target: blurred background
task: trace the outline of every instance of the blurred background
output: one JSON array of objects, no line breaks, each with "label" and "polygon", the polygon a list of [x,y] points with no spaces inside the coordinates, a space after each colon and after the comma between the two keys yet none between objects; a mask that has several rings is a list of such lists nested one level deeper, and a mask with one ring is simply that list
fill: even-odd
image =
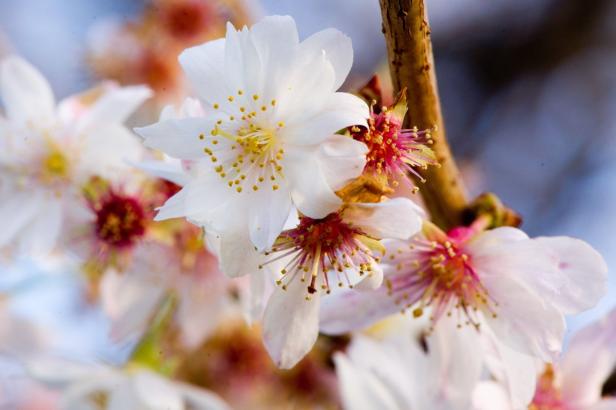
[{"label": "blurred background", "polygon": [[[616,1],[602,0],[427,0],[433,35],[437,71],[448,136],[472,194],[490,191],[497,193],[508,206],[520,212],[524,219],[523,228],[531,235],[571,235],[588,241],[604,255],[613,273],[616,268],[616,181]],[[136,20],[147,2],[132,0],[1,0],[0,5],[0,55],[17,52],[37,66],[50,81],[58,99],[84,89],[98,81],[91,57],[101,31],[113,23]],[[99,309],[83,301],[77,276],[63,270],[61,259],[41,265],[24,260],[1,266],[0,290],[18,292],[10,307],[15,313],[56,330],[50,342],[56,351],[113,363],[123,360],[128,346],[109,343],[107,322]],[[325,27],[335,27],[352,36],[356,60],[349,85],[365,83],[384,61],[385,49],[380,27],[378,0],[313,0],[307,3],[294,0],[246,1],[246,11],[254,18],[268,14],[291,14],[297,21],[302,38]],[[571,320],[571,329],[576,329],[616,305],[616,275],[610,274],[610,295],[596,308]],[[19,383],[18,371],[12,381],[10,363],[6,364],[4,383]],[[0,322],[0,338],[5,330]]]}]

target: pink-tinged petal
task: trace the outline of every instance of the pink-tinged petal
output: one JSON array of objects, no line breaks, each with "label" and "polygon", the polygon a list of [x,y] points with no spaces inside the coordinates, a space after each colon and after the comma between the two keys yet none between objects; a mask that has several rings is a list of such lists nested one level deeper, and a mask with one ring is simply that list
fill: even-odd
[{"label": "pink-tinged petal", "polygon": [[512,407],[506,390],[499,383],[492,381],[482,381],[475,387],[473,394],[472,406],[473,410],[516,410]]},{"label": "pink-tinged petal", "polygon": [[343,354],[337,352],[334,356],[334,361],[339,382],[339,387],[343,403],[345,410],[371,410],[375,409],[392,410],[401,410],[398,404],[386,385],[370,372],[355,365]]},{"label": "pink-tinged petal", "polygon": [[381,287],[372,292],[350,290],[338,291],[332,291],[332,294],[326,296],[321,299],[320,322],[320,329],[322,333],[336,335],[356,330],[361,330],[390,315],[400,311],[401,307],[394,303],[393,297],[389,296],[385,287]]},{"label": "pink-tinged petal", "polygon": [[582,329],[574,335],[569,346],[564,355],[560,367],[562,378],[562,391],[567,403],[571,403],[581,407],[590,406],[601,398],[601,388],[616,366],[616,308],[604,318]]},{"label": "pink-tinged petal", "polygon": [[266,349],[277,366],[283,369],[290,369],[306,355],[312,348],[318,336],[319,306],[319,293],[313,294],[310,300],[306,300],[305,286],[300,280],[296,279],[289,284],[286,291],[278,288],[272,294],[265,310],[263,322],[263,337]]},{"label": "pink-tinged petal", "polygon": [[55,103],[53,93],[49,84],[46,80],[34,67],[24,60],[15,56],[4,58],[0,64],[0,92],[7,116],[12,122],[24,124],[30,121],[38,127],[46,127],[53,123],[55,115]]},{"label": "pink-tinged petal", "polygon": [[175,158],[195,160],[208,158],[203,150],[207,142],[213,138],[210,134],[215,125],[215,120],[200,118],[189,118],[185,119],[174,119],[156,123],[149,126],[135,129],[135,132],[144,138],[144,144],[148,147],[159,150]]},{"label": "pink-tinged petal", "polygon": [[563,280],[563,286],[559,287],[559,292],[552,297],[552,302],[568,315],[582,312],[596,305],[601,298],[607,293],[607,265],[601,255],[587,243],[577,239],[566,237],[541,237],[533,240],[549,249],[549,259],[557,268]]},{"label": "pink-tinged petal", "polygon": [[595,403],[584,410],[616,410],[616,398],[604,398],[599,401],[600,402]]},{"label": "pink-tinged petal", "polygon": [[407,198],[394,198],[380,203],[359,203],[350,205],[344,211],[345,220],[349,220],[356,226],[360,227],[362,231],[371,236],[378,239],[407,239],[421,230],[423,218],[426,216],[422,209]]},{"label": "pink-tinged petal", "polygon": [[521,408],[526,408],[533,398],[535,391],[538,371],[543,364],[533,357],[526,354],[520,353],[510,348],[493,334],[489,329],[484,329],[483,334],[484,349],[486,352],[485,360],[488,368],[492,374],[500,384],[509,405],[516,409]]},{"label": "pink-tinged petal", "polygon": [[324,52],[334,69],[336,75],[332,90],[336,90],[341,87],[349,73],[353,62],[353,52],[351,39],[340,31],[333,29],[326,29],[312,35],[303,41],[300,46],[300,53],[306,54],[306,58],[311,55],[316,57],[320,55]]},{"label": "pink-tinged petal", "polygon": [[545,361],[552,361],[560,353],[565,330],[565,322],[562,313],[551,304],[538,295],[526,284],[517,275],[519,271],[503,272],[499,276],[493,272],[488,275],[477,266],[477,273],[490,298],[499,304],[495,307],[496,318],[489,312],[485,313],[487,323],[501,341],[515,350],[538,357]]},{"label": "pink-tinged petal", "polygon": [[338,92],[324,97],[327,98],[322,106],[310,116],[306,115],[298,115],[293,119],[289,119],[287,124],[281,131],[282,135],[286,137],[290,143],[301,145],[310,145],[317,144],[340,130],[353,125],[361,125],[366,126],[369,115],[369,109],[366,103],[359,98],[351,94]]},{"label": "pink-tinged petal", "polygon": [[327,183],[335,190],[340,189],[353,179],[361,175],[366,162],[366,157],[367,149],[366,145],[346,136],[334,134],[325,141],[320,147],[319,156],[322,167]]},{"label": "pink-tinged petal", "polygon": [[110,90],[102,96],[80,117],[76,126],[76,131],[80,133],[85,133],[96,128],[105,127],[110,124],[122,124],[144,101],[152,96],[152,92],[148,87],[142,86],[133,86],[129,87],[118,87]]},{"label": "pink-tinged petal", "polygon": [[310,150],[306,150],[297,148],[289,149],[285,152],[285,164],[282,169],[288,181],[292,199],[295,206],[302,214],[315,219],[323,218],[338,209],[342,202],[336,195],[327,182],[321,163],[317,155]]},{"label": "pink-tinged petal", "polygon": [[196,348],[208,337],[218,324],[227,306],[226,301],[227,291],[224,278],[219,272],[211,271],[209,272],[199,272],[191,276],[184,275],[176,279],[178,282],[176,286],[180,301],[177,312],[177,318],[181,331],[182,343],[189,348]]},{"label": "pink-tinged petal", "polygon": [[[204,44],[186,49],[179,56],[179,61],[186,75],[194,93],[205,103],[211,108],[215,103],[219,105],[220,109],[224,109],[228,107],[227,100],[230,91],[226,88],[225,57],[225,39],[218,39]],[[234,93],[238,90],[233,90]]]}]

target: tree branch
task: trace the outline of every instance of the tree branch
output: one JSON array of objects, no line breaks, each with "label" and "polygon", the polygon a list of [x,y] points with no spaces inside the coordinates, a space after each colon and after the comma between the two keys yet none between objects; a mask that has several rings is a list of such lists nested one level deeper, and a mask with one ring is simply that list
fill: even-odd
[{"label": "tree branch", "polygon": [[387,44],[390,71],[395,94],[406,87],[409,105],[404,127],[410,128],[416,126],[422,130],[436,126],[437,130],[433,134],[434,143],[433,147],[441,167],[431,167],[420,174],[428,181],[419,187],[426,206],[431,215],[432,221],[443,228],[449,228],[461,224],[463,212],[467,205],[466,191],[459,172],[447,142],[437,86],[430,35],[424,0],[380,0],[383,20],[383,31]]}]

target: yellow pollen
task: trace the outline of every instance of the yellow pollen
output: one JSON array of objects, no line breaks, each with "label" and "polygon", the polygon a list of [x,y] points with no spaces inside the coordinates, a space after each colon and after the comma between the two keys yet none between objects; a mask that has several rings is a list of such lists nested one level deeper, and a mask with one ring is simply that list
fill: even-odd
[{"label": "yellow pollen", "polygon": [[65,156],[61,152],[57,150],[53,150],[46,158],[44,162],[44,173],[46,177],[55,178],[59,178],[67,176],[68,172],[68,162]]},{"label": "yellow pollen", "polygon": [[215,104],[217,103],[213,104],[213,108],[216,109],[220,108],[219,107],[219,104]]}]

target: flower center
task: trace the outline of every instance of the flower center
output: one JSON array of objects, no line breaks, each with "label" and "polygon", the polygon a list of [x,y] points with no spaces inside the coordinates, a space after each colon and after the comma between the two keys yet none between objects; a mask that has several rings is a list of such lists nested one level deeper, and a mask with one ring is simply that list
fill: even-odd
[{"label": "flower center", "polygon": [[566,410],[566,405],[562,401],[560,389],[558,385],[553,367],[549,364],[547,364],[544,371],[540,377],[537,385],[534,398],[528,408],[530,410]]},{"label": "flower center", "polygon": [[61,151],[56,149],[52,149],[44,159],[43,164],[42,176],[44,181],[51,182],[56,181],[67,177],[69,173],[69,163],[67,158]]},{"label": "flower center", "polygon": [[282,259],[287,258],[285,265],[280,271],[282,278],[276,282],[285,290],[289,282],[299,277],[301,281],[307,283],[307,290],[309,294],[314,294],[319,288],[330,293],[330,280],[335,279],[339,287],[343,287],[345,282],[351,288],[357,281],[357,276],[371,275],[380,259],[373,256],[373,251],[381,249],[380,242],[368,237],[360,230],[345,222],[339,213],[333,213],[322,219],[314,219],[303,216],[296,228],[284,231],[279,237],[270,252],[265,255],[276,254],[266,264]]},{"label": "flower center", "polygon": [[401,121],[388,111],[385,110],[378,114],[372,113],[368,121],[368,128],[355,126],[350,128],[353,138],[366,144],[369,149],[365,171],[385,175],[390,178],[401,176],[407,177],[409,172],[423,182],[423,177],[417,172],[416,168],[426,169],[430,165],[436,165],[437,162],[433,152],[429,147],[433,142],[431,134],[431,130],[403,129]]},{"label": "flower center", "polygon": [[386,281],[389,294],[394,297],[397,304],[403,305],[403,309],[414,307],[412,312],[414,317],[420,317],[427,306],[433,307],[431,320],[436,320],[444,314],[451,316],[454,310],[462,314],[464,324],[479,327],[477,313],[480,309],[496,317],[494,309],[497,305],[489,296],[474,269],[469,255],[464,252],[463,240],[444,235],[441,231],[442,236],[435,238],[416,238],[412,240],[408,250],[400,249],[394,254],[390,255],[390,261],[396,262],[395,267],[399,273],[391,275]]},{"label": "flower center", "polygon": [[96,212],[96,234],[99,239],[111,246],[121,248],[131,246],[140,238],[145,234],[146,221],[145,212],[141,204],[134,198],[113,193],[109,193],[102,201]]},{"label": "flower center", "polygon": [[[248,96],[240,89],[236,96],[229,96],[228,101],[225,105],[225,111],[233,114],[228,114],[228,120],[219,119],[207,138],[203,133],[197,137],[207,145],[202,149],[215,165],[214,169],[217,174],[226,181],[229,187],[239,193],[244,192],[246,187],[254,192],[264,187],[277,191],[280,187],[279,180],[284,177],[282,162],[284,155],[284,151],[277,137],[278,131],[286,125],[282,122],[278,122],[276,126],[270,126],[262,125],[271,123],[272,110],[276,107],[275,99],[268,103],[261,103],[259,95]],[[220,108],[220,104],[212,104],[215,111]]]}]

